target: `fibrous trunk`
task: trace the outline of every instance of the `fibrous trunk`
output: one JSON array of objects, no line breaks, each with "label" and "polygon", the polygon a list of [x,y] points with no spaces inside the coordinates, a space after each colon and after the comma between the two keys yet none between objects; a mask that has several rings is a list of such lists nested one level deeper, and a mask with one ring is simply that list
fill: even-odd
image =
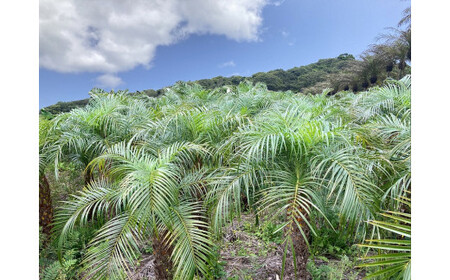
[{"label": "fibrous trunk", "polygon": [[87,185],[91,182],[92,178],[92,174],[91,174],[90,170],[86,170],[84,174],[84,179],[85,185]]},{"label": "fibrous trunk", "polygon": [[52,226],[51,224],[53,219],[53,210],[51,196],[50,186],[48,181],[45,175],[39,178],[39,224],[43,229],[43,233],[48,236],[50,234]]},{"label": "fibrous trunk", "polygon": [[[310,255],[307,241],[305,240],[304,236],[309,240],[310,234],[310,230],[304,219],[298,214],[296,218],[298,225],[293,223],[291,231],[291,236],[293,244],[295,254],[296,270],[297,279],[303,280],[311,278],[307,270],[307,263]],[[301,210],[302,215],[307,219],[309,217],[305,210]],[[298,226],[300,225],[304,234],[303,236]]]},{"label": "fibrous trunk", "polygon": [[170,279],[172,267],[172,263],[170,259],[172,253],[172,249],[163,239],[161,234],[159,237],[160,238],[154,237],[152,241],[153,253],[155,260],[154,264],[156,279],[161,280]]},{"label": "fibrous trunk", "polygon": [[[296,258],[298,275],[300,279],[308,279],[309,274],[307,270],[307,265],[308,259],[310,255],[309,250],[307,243],[302,235],[298,226],[294,227],[293,241]],[[301,217],[299,223],[305,235],[305,237],[309,239],[310,232],[309,228],[305,222]]]}]

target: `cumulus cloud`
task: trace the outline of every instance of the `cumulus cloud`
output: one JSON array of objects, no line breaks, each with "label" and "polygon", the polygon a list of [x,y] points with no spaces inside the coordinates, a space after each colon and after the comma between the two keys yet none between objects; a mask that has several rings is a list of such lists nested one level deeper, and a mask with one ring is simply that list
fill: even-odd
[{"label": "cumulus cloud", "polygon": [[194,0],[65,0],[58,1],[50,0],[40,0],[40,67],[60,72],[70,73],[81,72],[99,72],[109,74],[98,77],[98,81],[102,83],[116,86],[122,81],[114,73],[130,70],[138,66],[150,67],[155,51],[158,46],[170,45],[192,34],[212,34],[223,35],[230,39],[238,41],[257,41],[262,21],[261,13],[265,5],[269,4],[269,0],[218,0],[214,1]]},{"label": "cumulus cloud", "polygon": [[124,83],[121,78],[114,74],[111,74],[107,73],[96,78],[97,86],[102,87],[111,88],[115,88],[120,85],[124,84]]},{"label": "cumulus cloud", "polygon": [[236,66],[235,62],[232,60],[225,62],[219,65],[220,68],[228,67],[232,67]]}]

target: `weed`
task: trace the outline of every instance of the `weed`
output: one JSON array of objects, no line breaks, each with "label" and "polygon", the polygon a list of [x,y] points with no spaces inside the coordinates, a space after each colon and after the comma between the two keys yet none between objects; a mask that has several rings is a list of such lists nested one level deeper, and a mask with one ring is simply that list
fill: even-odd
[{"label": "weed", "polygon": [[247,256],[248,254],[248,252],[245,247],[241,247],[238,251],[238,253],[237,251],[238,256]]},{"label": "weed", "polygon": [[307,269],[311,275],[313,280],[323,280],[327,279],[327,275],[329,274],[331,268],[330,267],[326,265],[316,266],[316,265],[313,260],[309,260],[307,264]]},{"label": "weed", "polygon": [[343,255],[348,255],[352,256],[355,255],[355,247],[351,246],[347,233],[344,227],[339,227],[339,219],[337,214],[337,210],[332,207],[328,207],[325,212],[330,222],[336,230],[335,230],[322,219],[324,218],[320,216],[316,217],[313,215],[312,221],[313,220],[319,221],[315,224],[313,224],[314,230],[317,234],[312,236],[311,247],[310,246],[311,254],[317,256],[322,255],[326,255],[336,257]]},{"label": "weed", "polygon": [[349,257],[344,255],[340,261],[330,261],[326,258],[322,257],[322,260],[329,262],[323,265],[318,266],[310,259],[307,265],[307,269],[311,275],[314,280],[356,280],[359,273],[358,271],[353,271],[355,264]]},{"label": "weed", "polygon": [[58,280],[75,279],[76,273],[74,269],[78,261],[75,257],[75,250],[67,250],[64,255],[61,262],[57,260],[48,266],[44,271],[42,277],[43,280]]},{"label": "weed", "polygon": [[224,267],[226,264],[226,262],[220,260],[220,251],[219,246],[216,246],[212,251],[211,257],[208,263],[209,265],[209,274],[210,278],[207,279],[223,279],[226,275],[226,271],[225,273]]},{"label": "weed", "polygon": [[253,223],[247,222],[243,223],[244,231],[245,231],[250,234],[255,236],[266,243],[273,242],[277,244],[281,244],[283,239],[282,231],[279,230],[279,226],[273,222],[267,221],[265,222],[259,226],[254,225]]}]

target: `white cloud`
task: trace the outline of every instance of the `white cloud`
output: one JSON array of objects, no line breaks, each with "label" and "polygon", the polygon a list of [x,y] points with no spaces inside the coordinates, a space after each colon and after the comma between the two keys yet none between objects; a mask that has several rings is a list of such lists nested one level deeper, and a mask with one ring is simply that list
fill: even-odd
[{"label": "white cloud", "polygon": [[286,38],[287,37],[289,36],[289,32],[285,31],[281,31],[281,35]]},{"label": "white cloud", "polygon": [[225,62],[219,65],[220,68],[228,67],[232,67],[236,66],[235,62],[232,60]]},{"label": "white cloud", "polygon": [[123,84],[124,83],[121,78],[114,74],[105,74],[96,78],[97,86],[104,88],[115,88],[118,86]]},{"label": "white cloud", "polygon": [[238,72],[234,72],[236,73],[230,73],[232,74],[225,75],[225,77],[240,76],[242,75]]},{"label": "white cloud", "polygon": [[[109,73],[109,82],[117,82],[120,78],[112,74],[132,69],[140,65],[149,68],[158,46],[174,44],[179,40],[193,34],[214,34],[223,35],[230,39],[238,41],[257,41],[262,23],[261,13],[265,5],[269,4],[268,0],[218,0],[214,1],[194,0],[71,0],[40,0],[40,67],[60,72],[94,72]],[[106,79],[102,75],[99,80]]]},{"label": "white cloud", "polygon": [[282,5],[285,1],[286,0],[281,0],[277,1],[274,1],[270,2],[271,5],[278,6]]}]

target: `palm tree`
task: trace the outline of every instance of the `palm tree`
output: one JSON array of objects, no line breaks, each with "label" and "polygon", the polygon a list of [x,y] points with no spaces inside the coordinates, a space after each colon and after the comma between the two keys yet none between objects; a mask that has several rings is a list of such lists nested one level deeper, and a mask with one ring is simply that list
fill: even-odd
[{"label": "palm tree", "polygon": [[411,8],[406,8],[403,13],[403,17],[398,24],[398,28],[406,25],[406,29],[389,28],[387,29],[391,32],[378,36],[378,40],[383,42],[371,45],[369,49],[365,53],[366,57],[370,57],[381,67],[385,67],[387,72],[390,73],[394,70],[394,66],[396,66],[398,71],[398,79],[402,78],[405,74],[405,70],[409,62],[411,62]]},{"label": "palm tree", "polygon": [[403,12],[403,16],[401,20],[399,21],[398,26],[399,27],[404,26],[402,25],[407,25],[407,29],[411,29],[411,7],[407,7]]},{"label": "palm tree", "polygon": [[404,71],[407,65],[407,63],[411,62],[411,29],[404,30],[393,28],[388,28],[392,33],[383,34],[379,36],[379,40],[384,41],[381,43],[372,45],[367,53],[372,55],[382,63],[389,67],[392,63],[396,65],[399,70],[399,79],[403,77],[405,72]]},{"label": "palm tree", "polygon": [[[46,148],[46,152],[50,157],[54,158],[56,175],[58,170],[58,162],[62,160],[69,160],[78,165],[81,169],[85,169],[92,160],[101,154],[109,147],[118,142],[130,139],[134,133],[134,128],[147,118],[143,115],[147,113],[141,102],[137,102],[129,97],[126,92],[111,93],[107,93],[101,90],[95,89],[90,92],[91,97],[90,102],[85,108],[77,108],[68,113],[59,115],[53,121],[53,126],[49,133],[53,135],[55,139],[54,143],[49,143]],[[84,172],[85,184],[88,184],[92,179],[92,174],[88,172]]]},{"label": "palm tree", "polygon": [[90,166],[100,168],[107,177],[92,182],[71,201],[66,203],[57,215],[57,223],[61,231],[60,246],[62,246],[69,233],[77,226],[87,226],[94,218],[105,221],[94,238],[90,241],[88,251],[83,261],[86,275],[95,279],[124,279],[137,259],[138,245],[145,239],[151,238],[155,257],[155,271],[158,279],[168,279],[172,272],[171,268],[173,263],[173,279],[191,279],[196,275],[207,275],[207,262],[209,258],[211,242],[202,220],[205,214],[198,202],[189,198],[189,194],[192,190],[180,187],[183,178],[186,187],[186,179],[183,175],[191,164],[194,157],[204,154],[203,147],[188,143],[176,143],[161,150],[151,151],[145,148],[134,147],[123,142],[109,148],[104,154],[94,160]]},{"label": "palm tree", "polygon": [[312,209],[320,209],[318,205],[317,190],[319,186],[314,180],[312,176],[310,159],[315,155],[313,149],[316,145],[326,140],[330,133],[324,133],[320,128],[323,124],[319,122],[310,122],[313,115],[310,111],[302,112],[301,108],[308,108],[311,104],[305,99],[284,111],[271,107],[272,111],[262,112],[254,119],[252,123],[240,129],[230,142],[230,149],[234,149],[234,156],[230,161],[231,166],[224,168],[209,196],[215,205],[213,222],[217,230],[228,219],[233,211],[239,214],[241,201],[241,192],[245,195],[248,201],[255,201],[257,196],[261,197],[259,204],[261,209],[268,210],[274,208],[278,210],[270,213],[272,217],[283,216],[287,222],[283,226],[285,233],[285,246],[290,249],[294,258],[294,265],[298,271],[301,279],[306,277],[306,265],[309,255],[307,244],[309,236],[309,224],[308,217]]},{"label": "palm tree", "polygon": [[[68,113],[62,114],[51,120],[40,118],[40,175],[39,179],[40,199],[40,224],[43,228],[44,233],[50,234],[51,224],[53,217],[53,209],[51,197],[51,188],[46,173],[50,166],[54,167],[56,178],[58,178],[59,161],[64,160],[77,164],[81,170],[85,170],[90,161],[101,154],[109,146],[122,140],[131,138],[134,128],[142,121],[143,111],[142,101],[128,98],[127,92],[109,93],[94,88],[90,93],[91,97],[90,102],[85,108],[75,109]],[[85,185],[92,181],[92,173],[84,171]],[[129,118],[130,114],[134,118]]]}]

